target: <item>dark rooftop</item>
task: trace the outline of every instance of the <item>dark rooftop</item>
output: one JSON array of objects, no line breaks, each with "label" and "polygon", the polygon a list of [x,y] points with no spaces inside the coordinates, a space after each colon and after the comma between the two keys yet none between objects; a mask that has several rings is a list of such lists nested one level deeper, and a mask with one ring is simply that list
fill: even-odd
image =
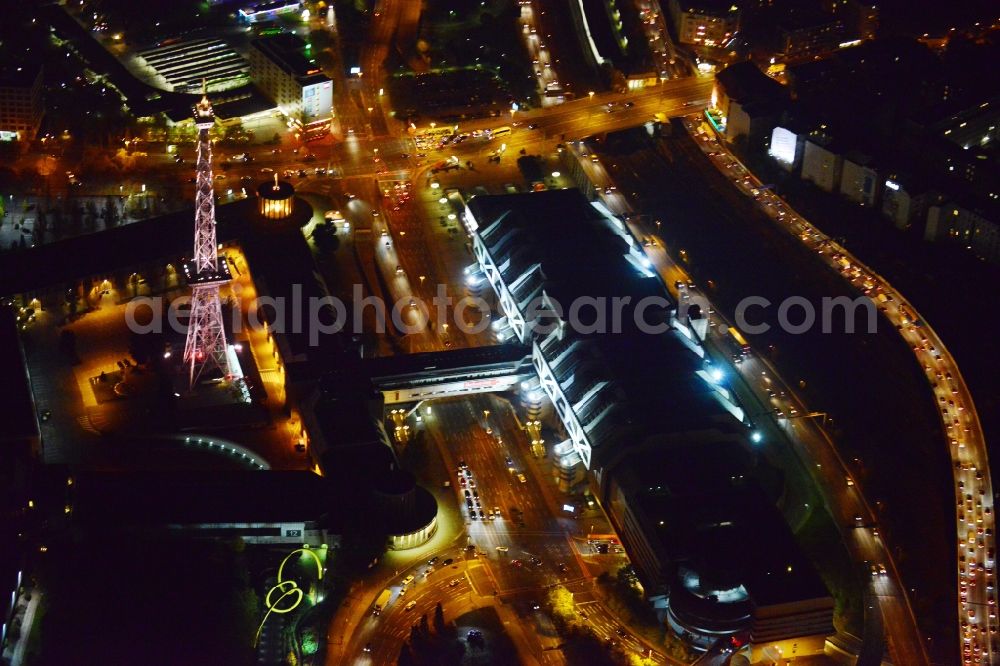
[{"label": "dark rooftop", "polygon": [[289,32],[257,38],[251,41],[251,45],[288,73],[299,78],[303,83],[327,80],[320,67],[306,54],[307,43],[296,35]]},{"label": "dark rooftop", "polygon": [[757,101],[783,101],[788,99],[788,91],[784,86],[768,76],[750,61],[742,61],[729,66],[717,74],[716,80],[723,88],[729,98],[742,102]]},{"label": "dark rooftop", "polygon": [[257,188],[257,196],[261,198],[280,200],[287,199],[295,195],[295,189],[289,182],[277,180],[273,181],[266,181],[260,184]]},{"label": "dark rooftop", "polygon": [[694,439],[685,434],[662,441],[651,441],[641,448],[634,449],[625,454],[621,462],[622,468],[627,468],[627,479],[625,483],[632,484],[637,491],[680,497],[696,494],[723,492],[731,487],[734,478],[745,476],[752,463],[749,453],[740,443],[722,433],[715,433]]},{"label": "dark rooftop", "polygon": [[[10,61],[0,65],[0,87],[27,87],[33,85],[36,80],[41,73],[41,65],[31,65]],[[0,57],[5,59],[10,56],[6,53],[0,52]]]},{"label": "dark rooftop", "polygon": [[530,356],[530,348],[519,344],[513,343],[490,346],[380,357],[362,360],[360,370],[370,378],[418,374],[427,371],[439,371],[468,368],[474,366],[504,365],[518,362]]},{"label": "dark rooftop", "polygon": [[215,471],[166,472],[152,471],[106,472],[86,472],[77,476],[73,501],[73,518],[86,523],[130,526],[197,525],[201,524],[321,521],[336,517],[346,504],[337,487],[324,478],[307,471]]},{"label": "dark rooftop", "polygon": [[767,606],[827,597],[829,593],[812,564],[801,551],[784,519],[760,488],[752,483],[732,483],[729,490],[677,496],[666,494],[647,494],[639,497],[636,503],[660,542],[672,553],[671,559],[699,571],[704,578],[737,580],[746,588],[755,606]]},{"label": "dark rooftop", "polygon": [[841,21],[840,17],[820,7],[820,3],[812,1],[808,2],[797,1],[788,3],[776,21],[778,29],[787,32],[827,25]]},{"label": "dark rooftop", "polygon": [[[3,400],[0,400],[0,420],[3,424],[0,439],[7,441],[27,441],[39,438],[39,425],[23,352],[18,333],[16,316],[13,306],[6,307],[0,306],[0,374],[3,378]],[[5,455],[2,459],[9,460]]]},{"label": "dark rooftop", "polygon": [[[586,330],[593,322],[593,307],[580,308],[579,326],[571,327],[568,335],[585,342],[592,352],[582,351],[600,367],[600,377],[615,382],[623,409],[616,417],[619,432],[640,430],[645,436],[738,423],[723,407],[714,388],[696,374],[705,364],[689,346],[683,334],[672,328],[656,334],[642,329],[636,319],[652,324],[666,320],[666,311],[675,307],[658,275],[641,273],[628,246],[631,238],[621,221],[607,219],[576,190],[556,190],[512,195],[475,197],[468,203],[480,225],[479,232],[484,241],[498,264],[508,256],[525,271],[537,262],[540,266],[542,289],[568,312],[572,303],[583,298],[603,298],[609,312],[614,299],[621,299],[620,331],[613,328],[611,314],[607,314],[607,332]],[[661,299],[637,317],[637,305],[646,297]]]}]

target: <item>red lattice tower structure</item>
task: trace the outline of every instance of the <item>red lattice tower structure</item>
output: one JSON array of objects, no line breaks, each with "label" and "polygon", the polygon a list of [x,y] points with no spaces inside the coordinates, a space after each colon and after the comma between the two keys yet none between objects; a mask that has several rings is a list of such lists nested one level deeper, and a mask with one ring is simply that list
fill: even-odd
[{"label": "red lattice tower structure", "polygon": [[207,371],[212,374],[217,369],[224,379],[231,375],[227,352],[227,345],[220,300],[220,287],[232,279],[226,260],[218,257],[217,247],[211,150],[209,132],[215,121],[214,110],[204,94],[202,99],[194,108],[194,119],[199,132],[196,187],[196,205],[193,259],[184,266],[188,284],[192,287],[191,310],[183,359],[189,370],[189,387],[193,389]]}]

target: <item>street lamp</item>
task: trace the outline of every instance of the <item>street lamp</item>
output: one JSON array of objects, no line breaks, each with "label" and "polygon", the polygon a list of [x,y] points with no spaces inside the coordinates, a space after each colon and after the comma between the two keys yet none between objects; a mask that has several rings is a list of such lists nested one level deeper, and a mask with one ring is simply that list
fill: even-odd
[{"label": "street lamp", "polygon": [[595,92],[593,91],[589,91],[588,94],[590,100],[592,100],[595,94]]}]

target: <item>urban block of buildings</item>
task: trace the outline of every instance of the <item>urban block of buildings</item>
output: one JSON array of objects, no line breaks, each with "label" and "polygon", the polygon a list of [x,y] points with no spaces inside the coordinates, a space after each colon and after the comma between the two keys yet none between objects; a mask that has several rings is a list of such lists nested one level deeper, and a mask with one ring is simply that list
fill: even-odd
[{"label": "urban block of buildings", "polygon": [[741,14],[737,3],[729,0],[670,0],[668,10],[680,44],[714,47],[722,47],[739,31]]},{"label": "urban block of buildings", "polygon": [[[703,345],[708,322],[697,313],[687,314],[670,298],[661,278],[644,260],[640,244],[625,224],[597,202],[589,203],[577,189],[472,198],[465,213],[481,275],[497,292],[504,316],[493,325],[528,346],[536,375],[522,388],[539,388],[548,396],[565,430],[565,440],[553,446],[562,488],[586,482],[603,505],[632,560],[647,597],[664,612],[673,631],[703,650],[721,639],[732,639],[756,658],[777,654],[815,655],[832,632],[833,602],[813,567],[804,558],[771,498],[753,480],[753,421],[717,374]],[[623,304],[612,328],[601,329],[602,316],[588,313],[572,324],[566,312],[579,298],[607,304],[617,299]],[[543,305],[540,314],[526,307],[539,299]],[[657,327],[655,336],[638,322]],[[754,537],[762,525],[769,537]]]},{"label": "urban block of buildings", "polygon": [[[776,165],[822,191],[875,210],[898,229],[917,228],[928,241],[948,241],[961,245],[985,261],[1000,262],[1000,157],[996,150],[997,129],[1000,124],[1000,100],[995,97],[961,105],[948,114],[928,112],[897,119],[898,109],[856,108],[852,104],[865,104],[865,96],[850,97],[841,111],[825,100],[828,92],[849,85],[862,86],[854,76],[856,64],[882,59],[887,67],[899,65],[894,60],[932,62],[934,56],[911,52],[907,46],[897,58],[872,46],[838,52],[833,61],[811,62],[789,69],[787,87],[776,83],[750,61],[738,62],[719,73],[709,117],[725,140],[751,153],[770,155]],[[918,93],[933,100],[937,96],[954,108],[957,101],[948,97],[946,81]]]},{"label": "urban block of buildings", "polygon": [[328,131],[332,116],[333,84],[316,63],[310,52],[310,45],[296,35],[284,33],[256,38],[251,41],[250,56],[250,76],[255,85],[276,104],[283,114],[293,122],[298,124],[308,133]]},{"label": "urban block of buildings", "polygon": [[0,65],[0,141],[32,141],[38,133],[44,114],[43,83],[43,68],[38,65],[21,64],[13,62]]},{"label": "urban block of buildings", "polygon": [[198,93],[203,91],[203,83],[209,93],[239,87],[249,83],[249,63],[221,39],[204,38],[145,49],[136,54],[139,60],[156,73],[172,92]]}]

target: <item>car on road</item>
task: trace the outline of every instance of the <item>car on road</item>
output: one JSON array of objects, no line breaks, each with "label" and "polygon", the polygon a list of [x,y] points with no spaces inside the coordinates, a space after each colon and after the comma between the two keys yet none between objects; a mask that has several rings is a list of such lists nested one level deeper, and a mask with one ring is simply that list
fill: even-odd
[{"label": "car on road", "polygon": [[429,566],[433,566],[439,559],[439,557],[438,556],[434,556],[428,560],[428,564]]},{"label": "car on road", "polygon": [[501,510],[499,506],[494,506],[493,508],[493,512],[496,518],[499,519],[502,517]]},{"label": "car on road", "polygon": [[519,559],[515,559],[511,561],[512,565],[519,568],[523,567],[523,562]]},{"label": "car on road", "polygon": [[527,479],[523,473],[519,473],[518,472],[517,477],[520,483],[526,483]]},{"label": "car on road", "polygon": [[405,611],[410,611],[414,609],[416,605],[416,600],[408,602],[404,608]]},{"label": "car on road", "polygon": [[448,583],[448,587],[452,588],[460,584],[460,579],[456,578],[457,579],[453,579]]},{"label": "car on road", "polygon": [[451,565],[454,561],[452,558],[447,558],[442,562],[442,566],[447,566]]},{"label": "car on road", "polygon": [[371,653],[373,649],[373,646],[371,642],[367,642],[362,650],[366,653]]},{"label": "car on road", "polygon": [[405,577],[402,581],[402,585],[406,586],[413,582],[415,579],[415,575],[411,574]]}]

